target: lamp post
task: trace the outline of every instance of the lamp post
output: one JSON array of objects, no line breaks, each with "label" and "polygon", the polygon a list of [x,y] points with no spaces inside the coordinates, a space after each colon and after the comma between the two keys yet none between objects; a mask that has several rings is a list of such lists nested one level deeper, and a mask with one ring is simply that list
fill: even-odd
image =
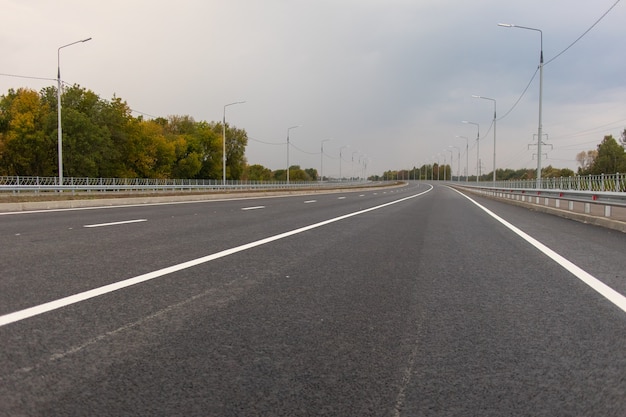
[{"label": "lamp post", "polygon": [[477,177],[476,181],[479,182],[480,173],[480,169],[479,146],[480,133],[479,132],[479,124],[474,122],[468,121],[464,121],[461,123],[470,124],[477,126],[478,131],[477,136],[477,141],[476,139],[477,145]]},{"label": "lamp post", "polygon": [[347,145],[340,147],[339,162],[339,175],[340,181],[343,181],[342,172],[342,150],[345,148],[349,148],[350,146],[351,145]]},{"label": "lamp post", "polygon": [[461,138],[466,140],[466,168],[465,172],[466,176],[466,182],[468,182],[469,172],[468,173],[469,167],[469,141],[467,137],[463,136],[458,136],[457,134],[456,138]]},{"label": "lamp post", "polygon": [[537,160],[537,171],[536,178],[538,190],[541,186],[542,151],[542,102],[543,80],[543,68],[544,64],[543,53],[543,32],[539,29],[511,24],[498,23],[499,26],[510,28],[518,28],[540,32],[540,53],[539,70],[540,74],[539,93],[539,105],[538,128]]},{"label": "lamp post", "polygon": [[245,101],[238,101],[240,102],[235,102],[224,105],[223,112],[223,162],[223,186],[227,185],[226,184],[226,163],[227,159],[226,148],[226,121],[225,116],[227,107],[232,105],[241,104],[245,103]]},{"label": "lamp post", "polygon": [[497,104],[495,99],[477,95],[474,95],[471,97],[476,98],[483,99],[491,101],[494,103],[493,126],[493,136],[494,134],[493,143],[493,182],[495,187],[496,177],[496,131],[497,111],[496,106]]},{"label": "lamp post", "polygon": [[457,181],[461,182],[460,181],[460,149],[459,147],[450,145],[449,148],[452,148],[457,149],[458,153],[457,164]]},{"label": "lamp post", "polygon": [[324,150],[323,148],[324,142],[330,141],[330,139],[326,139],[321,141],[321,152],[320,171],[320,182],[323,182],[323,162]]},{"label": "lamp post", "polygon": [[290,130],[300,127],[302,126],[300,125],[294,125],[296,126],[289,127],[287,130],[287,165],[286,180],[288,185],[290,181],[289,172],[289,158],[290,138]]},{"label": "lamp post", "polygon": [[350,180],[353,180],[355,176],[354,165],[354,155],[360,153],[360,151],[356,151],[352,152],[351,163],[352,161],[352,179]]},{"label": "lamp post", "polygon": [[61,114],[62,116],[61,99],[61,84],[62,86],[60,67],[60,52],[62,48],[68,47],[75,44],[80,43],[86,42],[92,39],[91,37],[89,38],[73,42],[62,46],[58,48],[57,59],[58,57],[58,67],[57,80],[58,84],[57,89],[57,102],[58,124],[58,170],[59,186],[63,186],[63,167],[62,144],[62,121]]},{"label": "lamp post", "polygon": [[[448,152],[450,152],[451,156],[451,170],[450,181],[452,181],[453,173],[453,151],[449,149],[444,149]],[[445,171],[445,166],[444,168],[444,173]],[[445,177],[445,175],[443,176]],[[445,180],[445,178],[443,179]]]}]

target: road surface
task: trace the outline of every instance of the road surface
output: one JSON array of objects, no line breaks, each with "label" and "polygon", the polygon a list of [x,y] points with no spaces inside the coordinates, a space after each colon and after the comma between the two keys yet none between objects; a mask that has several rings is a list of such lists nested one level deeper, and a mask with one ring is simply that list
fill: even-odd
[{"label": "road surface", "polygon": [[412,183],[404,188],[313,195],[54,211],[0,215],[0,415],[13,416],[313,416],[626,416],[626,235],[490,200],[465,195],[445,186]]}]

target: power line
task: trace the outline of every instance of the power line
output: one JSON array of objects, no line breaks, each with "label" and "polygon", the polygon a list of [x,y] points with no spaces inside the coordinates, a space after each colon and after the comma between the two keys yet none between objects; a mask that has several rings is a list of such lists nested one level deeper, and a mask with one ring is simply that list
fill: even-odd
[{"label": "power line", "polygon": [[[550,63],[556,59],[568,50],[573,46],[585,36],[613,9],[621,0],[616,0],[616,2],[590,27],[581,35],[573,42],[567,47],[555,56],[546,62],[544,66]],[[524,90],[518,99],[509,111],[508,111],[502,116],[497,120],[499,121],[507,117],[517,106],[526,93],[533,81],[539,71],[539,67],[538,67]]]},{"label": "power line", "polygon": [[608,13],[612,11],[612,9],[622,0],[617,0],[598,20],[581,35],[578,38],[562,51],[552,58],[545,63],[544,66],[549,64],[572,47],[597,25]]},{"label": "power line", "polygon": [[297,150],[303,153],[311,155],[318,155],[321,153],[319,152],[308,152],[299,148],[292,143],[290,141],[290,145]]},{"label": "power line", "polygon": [[4,76],[17,78],[32,79],[42,80],[53,81],[57,81],[57,79],[40,77],[26,76],[19,75],[13,74],[0,73],[0,76]]},{"label": "power line", "polygon": [[505,118],[515,109],[528,90],[539,70],[539,66],[535,71],[530,80],[518,99],[514,104],[504,115],[497,119],[497,121],[503,120]]},{"label": "power line", "polygon": [[268,142],[253,138],[249,136],[248,135],[248,139],[253,141],[256,142],[268,145],[273,145],[277,146],[286,145],[286,142],[276,143]]}]

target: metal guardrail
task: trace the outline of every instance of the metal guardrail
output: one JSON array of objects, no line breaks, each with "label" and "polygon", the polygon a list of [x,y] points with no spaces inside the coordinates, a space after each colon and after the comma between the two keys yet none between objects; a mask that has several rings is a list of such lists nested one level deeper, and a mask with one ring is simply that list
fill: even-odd
[{"label": "metal guardrail", "polygon": [[[525,204],[530,204],[541,210],[557,209],[563,216],[626,232],[626,191],[624,185],[626,178],[620,174],[613,176],[606,176],[572,177],[573,180],[563,181],[553,181],[549,179],[541,184],[541,188],[536,188],[536,181],[502,182],[490,183],[486,182],[469,184],[461,182],[456,182],[452,185],[480,194],[494,198],[513,201]],[[580,215],[586,215],[581,219]]]},{"label": "metal guardrail", "polygon": [[371,182],[360,179],[359,180],[310,182],[298,181],[283,182],[279,181],[228,181],[224,184],[222,180],[190,179],[157,179],[135,178],[94,178],[68,177],[64,178],[63,185],[59,185],[58,177],[0,176],[0,192],[20,193],[25,192],[33,193],[46,192],[69,192],[73,193],[82,192],[150,192],[205,191],[241,191],[264,190],[299,189],[336,188],[359,185],[365,186],[375,184]]},{"label": "metal guardrail", "polygon": [[611,192],[626,193],[626,174],[620,173],[615,174],[607,174],[580,176],[551,178],[542,178],[539,186],[537,186],[537,181],[533,179],[527,180],[513,180],[490,182],[485,182],[471,183],[488,187],[505,189],[550,190],[569,190],[599,192]]}]

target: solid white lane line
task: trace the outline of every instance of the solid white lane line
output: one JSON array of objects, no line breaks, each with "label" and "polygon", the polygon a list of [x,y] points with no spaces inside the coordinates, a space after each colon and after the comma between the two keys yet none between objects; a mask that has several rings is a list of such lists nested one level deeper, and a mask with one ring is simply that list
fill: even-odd
[{"label": "solid white lane line", "polygon": [[69,296],[26,309],[0,316],[0,327],[83,301],[109,293],[163,276],[183,270],[243,251],[295,235],[333,223],[406,201],[423,195],[432,190],[432,188],[420,193],[377,206],[333,218],[276,235],[206,256],[121,281]]},{"label": "solid white lane line", "polygon": [[264,206],[255,206],[251,207],[247,207],[241,208],[242,211],[255,210],[263,209],[266,207]]},{"label": "solid white lane line", "polygon": [[626,313],[626,297],[579,267],[532,237],[500,217],[461,192],[453,190],[462,195],[489,215],[508,228],[554,261],[586,284],[622,310]]},{"label": "solid white lane line", "polygon": [[118,225],[134,223],[142,222],[146,222],[148,220],[146,219],[135,219],[137,220],[132,220],[115,222],[98,224],[84,225],[83,227],[87,228],[91,228],[102,227]]}]

